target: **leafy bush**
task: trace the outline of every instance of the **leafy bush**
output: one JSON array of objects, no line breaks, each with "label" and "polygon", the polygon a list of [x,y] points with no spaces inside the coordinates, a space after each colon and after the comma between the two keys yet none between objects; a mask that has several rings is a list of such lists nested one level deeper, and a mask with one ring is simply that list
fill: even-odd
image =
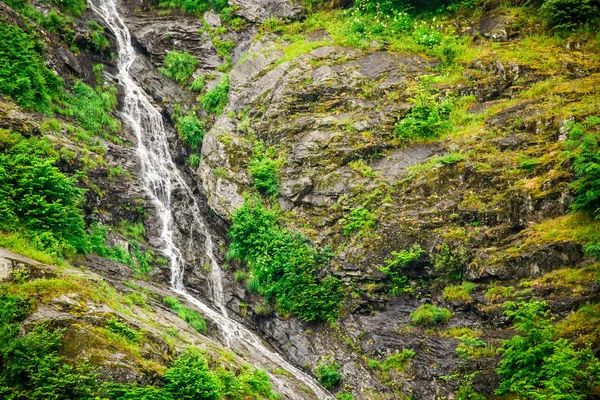
[{"label": "leafy bush", "polygon": [[470,260],[466,249],[463,246],[453,247],[445,243],[440,244],[438,247],[436,253],[433,254],[433,266],[436,273],[445,278],[455,279],[458,280],[462,278],[463,270]]},{"label": "leafy bush", "polygon": [[404,371],[408,362],[413,359],[416,353],[412,350],[408,349],[403,349],[402,351],[393,354],[386,358],[384,362],[382,363],[381,368],[384,371],[396,370],[397,371]]},{"label": "leafy bush", "polygon": [[518,303],[508,302],[504,304],[504,314],[513,320],[515,328],[520,334],[504,342],[502,350],[503,357],[498,366],[498,373],[500,380],[497,394],[514,394],[523,398],[580,400],[589,397],[594,386],[600,384],[600,362],[587,347],[578,351],[565,339],[556,337],[556,328],[552,325],[546,302]]},{"label": "leafy bush", "polygon": [[195,14],[199,14],[203,13],[212,9],[219,13],[223,12],[228,6],[228,0],[161,0],[159,3],[159,7],[163,8],[180,9],[185,12]]},{"label": "leafy bush", "polygon": [[432,326],[447,323],[452,316],[452,314],[449,310],[429,304],[424,304],[418,308],[413,312],[410,315],[413,322],[418,325]]},{"label": "leafy bush", "polygon": [[558,30],[568,30],[583,26],[587,24],[592,25],[600,21],[600,0],[545,0],[540,9],[540,12],[544,23]]},{"label": "leafy bush", "polygon": [[569,139],[566,144],[568,150],[567,155],[574,157],[573,166],[578,178],[573,182],[572,186],[575,190],[575,200],[573,206],[573,210],[589,210],[600,218],[600,133],[597,128],[600,127],[600,117],[590,117],[582,124],[573,123],[570,127]]},{"label": "leafy bush", "polygon": [[391,295],[396,296],[406,293],[410,293],[414,290],[408,286],[408,279],[404,274],[404,268],[406,267],[426,253],[417,243],[409,249],[404,249],[399,252],[393,251],[391,254],[394,258],[384,260],[385,266],[379,267],[380,271],[392,279],[392,288],[390,292]]},{"label": "leafy bush", "polygon": [[342,298],[340,280],[332,276],[319,278],[321,271],[331,258],[328,251],[312,247],[305,237],[279,225],[277,212],[264,208],[259,199],[251,200],[247,199],[242,207],[235,212],[232,218],[232,224],[229,234],[232,242],[227,254],[228,258],[245,261],[262,294],[269,300],[275,300],[279,310],[284,313],[293,313],[305,321],[335,320],[338,316]]},{"label": "leafy bush", "polygon": [[203,91],[206,85],[205,77],[203,76],[198,76],[198,77],[194,79],[194,80],[190,86],[190,89],[195,92],[199,92]]},{"label": "leafy bush", "polygon": [[272,149],[266,150],[262,144],[259,144],[254,147],[253,155],[250,160],[248,167],[249,172],[253,180],[253,183],[257,190],[261,193],[268,196],[277,196],[279,193],[280,185],[279,180],[281,160],[272,158],[274,157]]},{"label": "leafy bush", "polygon": [[215,374],[210,371],[206,361],[200,350],[193,348],[189,348],[183,353],[164,374],[165,387],[172,395],[175,399],[190,400],[217,400],[221,398],[220,386]]},{"label": "leafy bush", "polygon": [[205,110],[216,115],[220,115],[227,104],[228,99],[229,87],[229,77],[226,75],[222,77],[222,78],[219,84],[205,94],[201,99],[201,103]]},{"label": "leafy bush", "polygon": [[0,371],[0,394],[2,398],[15,399],[42,399],[62,399],[93,398],[98,389],[97,379],[98,375],[95,369],[85,362],[74,365],[66,364],[63,357],[58,354],[60,347],[63,330],[50,331],[43,325],[39,325],[22,337],[17,336],[17,330],[11,335],[2,335],[0,349],[0,359],[4,367]]},{"label": "leafy bush", "polygon": [[453,101],[448,98],[440,99],[436,98],[430,89],[426,87],[421,87],[414,98],[410,100],[414,105],[412,109],[396,124],[394,132],[395,136],[403,141],[421,141],[435,139],[439,138],[449,127],[449,119],[453,105]]},{"label": "leafy bush", "polygon": [[375,215],[369,210],[362,206],[350,210],[350,212],[340,220],[345,235],[352,235],[352,234],[362,230],[370,230],[375,229],[377,225],[377,221]]},{"label": "leafy bush", "polygon": [[99,24],[94,20],[90,20],[88,23],[88,31],[89,39],[94,49],[101,51],[108,49],[110,47],[110,43],[105,35],[105,31],[104,27]]},{"label": "leafy bush", "polygon": [[187,308],[180,303],[176,298],[170,297],[166,297],[162,299],[163,303],[167,305],[177,313],[179,318],[185,321],[191,327],[201,333],[206,333],[206,323],[202,316],[197,312],[193,310]]},{"label": "leafy bush", "polygon": [[316,375],[319,382],[327,389],[333,388],[341,381],[342,375],[340,371],[340,365],[334,360],[328,362],[324,362],[319,364],[316,369]]},{"label": "leafy bush", "polygon": [[176,126],[179,135],[184,141],[187,144],[194,150],[198,150],[201,148],[204,136],[206,132],[203,121],[199,120],[195,114],[188,114],[177,119]]},{"label": "leafy bush", "polygon": [[0,229],[10,230],[23,229],[30,231],[32,239],[38,247],[57,255],[71,254],[77,251],[86,252],[87,245],[83,215],[81,207],[84,191],[76,186],[76,178],[64,175],[55,165],[60,157],[47,140],[34,138],[25,139],[19,135],[1,130],[0,135],[0,171]]},{"label": "leafy bush", "polygon": [[118,131],[119,125],[117,121],[110,116],[110,112],[116,107],[117,103],[116,92],[116,88],[104,88],[100,86],[95,89],[78,80],[75,83],[72,89],[73,96],[67,98],[67,107],[65,114],[74,118],[85,129],[90,131],[95,134],[101,135],[107,131],[113,133]]},{"label": "leafy bush", "polygon": [[48,112],[50,103],[59,99],[63,89],[63,83],[61,78],[47,68],[42,55],[43,45],[21,29],[13,25],[0,22],[0,93],[9,96],[14,99],[16,103],[25,108]]},{"label": "leafy bush", "polygon": [[167,77],[176,81],[181,85],[185,85],[189,80],[197,68],[198,64],[198,60],[193,56],[185,51],[183,52],[172,51],[167,54],[164,60],[165,68],[159,68],[160,72]]},{"label": "leafy bush", "polygon": [[131,328],[126,324],[121,322],[114,317],[108,320],[106,326],[107,329],[112,332],[122,336],[128,340],[132,342],[139,342],[141,338],[140,332]]}]

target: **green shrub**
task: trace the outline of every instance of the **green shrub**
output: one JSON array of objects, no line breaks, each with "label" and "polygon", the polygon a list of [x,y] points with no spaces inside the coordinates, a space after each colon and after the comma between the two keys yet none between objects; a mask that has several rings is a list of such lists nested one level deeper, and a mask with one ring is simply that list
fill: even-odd
[{"label": "green shrub", "polygon": [[342,297],[340,280],[332,276],[320,278],[321,271],[329,261],[330,255],[327,250],[318,249],[312,246],[305,237],[279,225],[277,213],[264,207],[259,199],[251,200],[247,199],[242,207],[235,212],[232,218],[232,224],[229,234],[232,242],[227,254],[228,259],[237,259],[246,262],[252,276],[251,280],[255,279],[260,293],[269,300],[276,300],[278,310],[284,313],[293,313],[305,321],[335,320],[338,316]]},{"label": "green shrub", "polygon": [[119,128],[118,122],[110,116],[110,112],[117,106],[116,88],[109,88],[99,87],[95,89],[78,80],[75,83],[72,89],[73,96],[68,97],[66,101],[67,106],[65,114],[74,118],[84,129],[88,130],[97,135],[102,135],[107,131],[111,133],[117,132]]},{"label": "green shrub", "polygon": [[103,394],[107,396],[111,399],[120,400],[175,400],[171,393],[163,388],[159,388],[152,386],[140,386],[136,383],[120,383],[106,382],[103,386]]},{"label": "green shrub", "polygon": [[205,110],[216,115],[220,115],[227,104],[228,99],[229,87],[229,79],[228,75],[224,75],[219,84],[205,94],[201,99],[201,103]]},{"label": "green shrub", "polygon": [[461,342],[456,349],[458,355],[463,358],[475,359],[487,357],[492,357],[496,355],[496,348],[477,338],[473,337],[460,337]]},{"label": "green shrub", "polygon": [[349,236],[359,231],[364,230],[370,230],[375,229],[377,225],[377,221],[375,215],[369,210],[362,206],[350,210],[350,212],[343,217],[340,221],[342,225],[344,234]]},{"label": "green shrub", "polygon": [[83,213],[81,207],[84,191],[77,187],[75,177],[68,178],[55,165],[60,157],[47,140],[34,138],[25,139],[20,136],[0,131],[0,136],[4,142],[2,146],[4,151],[0,155],[0,229],[11,230],[25,229],[30,232],[30,236],[37,247],[56,255],[72,254],[77,251],[84,252],[88,250]]},{"label": "green shrub", "polygon": [[318,365],[316,369],[316,376],[319,382],[327,389],[331,389],[335,387],[342,379],[342,375],[340,371],[340,365],[334,360],[328,362],[323,362]]},{"label": "green shrub", "polygon": [[228,5],[228,0],[162,0],[158,3],[160,8],[180,9],[185,12],[195,14],[199,14],[203,13],[212,9],[219,13],[224,11]]},{"label": "green shrub", "polygon": [[164,297],[162,300],[163,303],[167,305],[177,313],[178,317],[185,321],[191,327],[201,333],[206,333],[206,323],[202,316],[197,312],[193,310],[187,308],[180,303],[176,298],[170,297]]},{"label": "green shrub", "polygon": [[96,369],[84,362],[76,364],[67,364],[59,352],[63,330],[49,331],[45,325],[38,325],[31,331],[20,337],[14,331],[12,335],[2,335],[0,349],[0,358],[3,363],[3,367],[0,371],[0,393],[4,399],[62,399],[93,398],[98,391],[97,374]]},{"label": "green shrub", "polygon": [[193,168],[198,168],[201,163],[201,157],[199,154],[195,153],[194,153],[190,155],[188,161],[189,165]]},{"label": "green shrub", "polygon": [[210,371],[207,363],[202,353],[197,348],[189,348],[182,354],[164,374],[165,389],[169,391],[175,399],[190,400],[217,400],[221,398],[220,386],[215,374]]},{"label": "green shrub", "polygon": [[194,80],[190,86],[190,89],[195,92],[199,92],[203,91],[206,85],[205,77],[203,76],[198,76],[198,77],[194,79]]},{"label": "green shrub", "polygon": [[206,132],[203,121],[199,120],[195,114],[188,114],[177,119],[176,126],[179,135],[184,141],[187,144],[194,150],[198,150],[201,148],[204,136]]},{"label": "green shrub", "polygon": [[409,249],[404,249],[399,252],[393,251],[391,254],[394,258],[384,260],[385,266],[379,267],[380,271],[392,279],[392,287],[389,295],[396,296],[407,293],[412,293],[413,289],[408,284],[408,279],[404,274],[404,268],[406,267],[426,253],[417,243]]},{"label": "green shrub", "polygon": [[539,11],[542,16],[543,22],[549,26],[559,30],[568,30],[580,27],[588,24],[591,25],[597,24],[600,19],[600,0],[545,0]]},{"label": "green shrub", "polygon": [[139,331],[130,328],[127,324],[120,322],[117,318],[113,317],[108,320],[106,325],[106,329],[112,332],[122,336],[129,341],[137,343],[141,340],[141,335]]},{"label": "green shrub", "polygon": [[176,81],[181,85],[185,85],[189,80],[197,68],[198,64],[198,60],[193,56],[185,51],[183,52],[172,51],[167,54],[164,60],[165,68],[159,68],[160,72],[167,77]]},{"label": "green shrub", "polygon": [[414,98],[410,99],[414,105],[412,109],[396,124],[394,132],[395,136],[405,142],[424,141],[438,138],[449,129],[449,119],[453,105],[453,101],[448,98],[440,99],[436,98],[430,89],[426,87],[421,87]]},{"label": "green shrub", "polygon": [[274,155],[272,150],[267,151],[262,144],[259,144],[254,147],[253,155],[248,166],[249,173],[253,180],[253,184],[260,193],[269,196],[277,196],[279,193],[280,185],[279,181],[281,160],[272,158]]},{"label": "green shrub", "polygon": [[0,93],[9,96],[14,99],[16,103],[25,108],[48,112],[50,103],[59,99],[63,89],[63,83],[61,78],[47,68],[42,55],[43,45],[21,29],[13,25],[0,22]]},{"label": "green shrub", "polygon": [[462,278],[463,270],[469,261],[469,256],[466,249],[460,245],[456,247],[453,247],[446,243],[443,243],[438,246],[436,251],[432,256],[434,271],[442,277],[458,280]]},{"label": "green shrub", "polygon": [[448,302],[460,302],[469,304],[472,300],[471,293],[474,289],[476,287],[475,284],[469,282],[465,282],[459,286],[448,286],[443,290],[442,295],[444,300]]},{"label": "green shrub", "polygon": [[388,371],[393,370],[400,371],[404,371],[406,367],[407,363],[413,359],[416,353],[412,350],[408,349],[403,349],[402,351],[393,354],[386,358],[381,367],[382,371]]},{"label": "green shrub", "polygon": [[600,117],[590,117],[582,124],[572,124],[570,127],[569,139],[566,144],[568,150],[567,155],[574,157],[573,168],[577,174],[577,178],[572,185],[575,191],[575,200],[573,206],[573,210],[589,210],[600,218],[600,131],[597,130],[600,126]]},{"label": "green shrub", "polygon": [[88,32],[90,41],[94,49],[98,51],[103,51],[109,48],[110,44],[109,40],[105,36],[105,28],[93,20],[89,20],[88,25],[89,30]]},{"label": "green shrub", "polygon": [[565,339],[556,337],[556,329],[552,324],[546,302],[518,303],[508,302],[504,304],[505,315],[513,320],[514,326],[519,334],[505,341],[501,350],[503,355],[497,370],[500,380],[497,393],[501,395],[512,394],[525,398],[579,400],[590,397],[593,386],[600,384],[600,362],[593,354],[590,348],[576,349]]},{"label": "green shrub", "polygon": [[411,318],[413,322],[418,325],[431,326],[447,323],[453,315],[449,310],[429,304],[424,304],[411,313]]}]

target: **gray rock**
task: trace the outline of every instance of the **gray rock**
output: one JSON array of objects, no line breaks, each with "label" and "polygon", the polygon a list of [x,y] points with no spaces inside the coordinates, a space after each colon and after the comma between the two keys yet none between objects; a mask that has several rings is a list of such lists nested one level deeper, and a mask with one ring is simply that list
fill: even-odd
[{"label": "gray rock", "polygon": [[300,1],[296,0],[231,0],[230,4],[237,7],[236,14],[245,18],[253,22],[263,22],[269,18],[292,19],[299,19],[305,14],[306,10]]}]

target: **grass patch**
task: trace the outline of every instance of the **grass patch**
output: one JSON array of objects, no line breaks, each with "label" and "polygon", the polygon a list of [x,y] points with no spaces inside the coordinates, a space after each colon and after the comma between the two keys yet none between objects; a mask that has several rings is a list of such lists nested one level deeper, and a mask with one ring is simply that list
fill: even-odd
[{"label": "grass patch", "polygon": [[450,310],[429,304],[424,304],[418,308],[410,314],[412,320],[415,324],[423,326],[434,326],[444,324],[448,322],[452,316],[452,314]]}]

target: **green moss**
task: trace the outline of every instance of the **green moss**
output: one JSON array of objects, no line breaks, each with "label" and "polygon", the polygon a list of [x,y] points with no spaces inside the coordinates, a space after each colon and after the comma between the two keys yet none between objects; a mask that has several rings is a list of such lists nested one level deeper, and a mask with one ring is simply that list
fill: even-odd
[{"label": "green moss", "polygon": [[447,323],[453,315],[449,310],[429,304],[424,304],[411,313],[411,318],[413,322],[418,325],[429,326],[433,326]]},{"label": "green moss", "polygon": [[471,292],[475,289],[476,285],[469,282],[465,282],[461,285],[457,286],[448,286],[443,290],[442,295],[444,300],[448,302],[460,302],[468,304],[472,302]]}]

